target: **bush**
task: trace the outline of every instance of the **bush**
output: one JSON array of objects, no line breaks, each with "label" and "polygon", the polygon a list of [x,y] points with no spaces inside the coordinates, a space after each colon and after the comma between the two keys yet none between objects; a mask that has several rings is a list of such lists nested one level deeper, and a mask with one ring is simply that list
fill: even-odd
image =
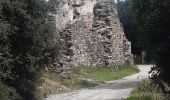
[{"label": "bush", "polygon": [[14,88],[11,88],[1,83],[0,84],[0,96],[1,100],[17,100],[15,99],[20,100],[21,100],[21,98],[19,94],[18,94]]},{"label": "bush", "polygon": [[[55,41],[55,35],[50,23],[47,22],[47,6],[44,0],[0,0],[0,55],[0,81],[1,83],[8,87],[13,87],[16,91],[18,93],[22,96],[23,99],[28,100],[34,100],[35,83],[38,77],[38,76],[40,69],[43,69],[45,65],[47,65],[52,62],[53,59],[55,54],[53,54],[56,42]],[[8,95],[8,92],[6,92],[7,93],[3,95]],[[5,90],[4,91],[9,91],[7,90],[9,89]]]},{"label": "bush", "polygon": [[137,89],[136,87],[134,91],[133,89],[133,91],[130,96],[130,97],[125,100],[164,100],[165,99],[162,92],[160,91],[162,90],[159,90],[158,86],[157,86],[150,81],[152,80],[146,80],[142,81],[142,82],[138,84]]}]

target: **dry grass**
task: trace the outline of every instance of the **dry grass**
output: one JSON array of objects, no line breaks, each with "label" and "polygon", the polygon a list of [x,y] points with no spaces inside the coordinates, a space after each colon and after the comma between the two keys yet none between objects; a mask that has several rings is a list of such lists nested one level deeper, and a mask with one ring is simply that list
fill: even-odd
[{"label": "dry grass", "polygon": [[38,81],[38,87],[37,89],[39,93],[39,98],[42,97],[47,97],[48,95],[61,93],[65,92],[79,89],[84,88],[90,88],[102,83],[104,83],[104,81],[107,81],[119,79],[126,76],[139,72],[138,71],[136,68],[127,66],[121,66],[119,71],[113,72],[109,69],[106,67],[102,67],[94,68],[85,66],[82,66],[72,69],[72,73],[73,72],[70,79],[64,79],[60,78],[60,77],[57,73],[48,71],[42,71],[41,73],[41,77]]},{"label": "dry grass", "polygon": [[[61,80],[57,73],[52,72],[48,71],[42,71],[41,73],[41,77],[38,82],[39,83],[38,86],[39,84],[38,88],[37,88],[40,93],[41,96],[45,97],[51,94],[61,93],[65,91],[69,91],[70,89],[64,84],[66,84],[65,81]],[[69,81],[68,83],[70,83]]]}]

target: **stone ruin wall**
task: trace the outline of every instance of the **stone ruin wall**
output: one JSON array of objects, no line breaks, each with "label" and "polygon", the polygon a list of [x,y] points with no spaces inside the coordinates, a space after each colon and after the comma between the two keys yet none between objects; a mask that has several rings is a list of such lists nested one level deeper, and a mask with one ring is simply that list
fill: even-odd
[{"label": "stone ruin wall", "polygon": [[71,68],[81,65],[92,66],[97,66],[106,65],[114,70],[117,69],[117,65],[124,64],[126,63],[131,64],[132,59],[131,54],[131,44],[126,38],[121,24],[118,17],[117,9],[112,0],[50,0],[49,2],[50,8],[49,19],[53,22],[56,27],[56,33],[59,33],[58,40],[59,41],[58,52],[59,52],[58,59],[54,64],[53,67],[64,77],[68,76]]}]

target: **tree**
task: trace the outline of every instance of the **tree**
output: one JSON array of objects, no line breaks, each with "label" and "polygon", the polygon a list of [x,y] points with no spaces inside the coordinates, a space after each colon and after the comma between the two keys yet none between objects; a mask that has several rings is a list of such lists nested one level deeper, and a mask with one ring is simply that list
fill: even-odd
[{"label": "tree", "polygon": [[8,0],[1,0],[0,3],[0,27],[1,25],[0,34],[0,76],[0,80],[2,83],[7,85],[16,89],[17,92],[21,95],[23,99],[33,100],[34,98],[34,94],[33,94],[35,90],[34,82],[35,82],[38,75],[39,70],[43,68],[44,65],[50,63],[52,59],[52,53],[56,44],[54,30],[53,32],[53,27],[48,23],[47,18],[47,8],[46,4],[44,0],[12,0],[14,1]]},{"label": "tree", "polygon": [[[168,0],[160,1],[162,0],[157,0],[155,1],[151,0],[150,2],[152,5],[152,9],[150,9],[152,13],[150,13],[150,19],[148,19],[149,26],[150,30],[148,48],[150,47],[149,51],[152,53],[153,57],[153,58],[156,62],[156,66],[153,69],[153,71],[155,71],[158,73],[155,73],[153,79],[160,79],[167,83],[167,85],[169,85],[170,87],[170,80],[169,76],[170,70],[169,64],[170,66],[169,58],[170,60],[170,28],[169,30],[170,22],[170,18],[169,20],[170,14],[170,10],[169,12],[170,7],[170,3]],[[166,86],[162,85],[165,83],[160,83],[160,81],[155,80],[160,84],[161,87],[166,93],[170,93],[170,91],[168,90],[166,90]],[[149,22],[150,21],[152,22]]]},{"label": "tree", "polygon": [[120,20],[123,26],[125,34],[128,40],[131,41],[132,49],[132,53],[136,55],[140,55],[142,51],[141,50],[141,46],[140,46],[137,34],[138,34],[137,27],[137,22],[135,10],[133,8],[133,1],[131,0],[127,0],[123,1],[118,1],[117,6]]},{"label": "tree", "polygon": [[131,0],[132,2],[132,6],[131,8],[134,14],[135,15],[133,15],[136,20],[136,34],[135,32],[138,41],[137,43],[142,49],[146,51],[149,58],[149,59],[153,59],[156,65],[152,68],[153,75],[152,79],[157,83],[158,83],[164,92],[169,93],[170,93],[170,91],[166,89],[166,87],[163,82],[166,82],[167,85],[170,86],[170,80],[169,76],[170,70],[170,66],[169,68],[170,63],[169,58],[170,60],[170,27],[169,29],[170,25],[170,4],[169,0]]}]

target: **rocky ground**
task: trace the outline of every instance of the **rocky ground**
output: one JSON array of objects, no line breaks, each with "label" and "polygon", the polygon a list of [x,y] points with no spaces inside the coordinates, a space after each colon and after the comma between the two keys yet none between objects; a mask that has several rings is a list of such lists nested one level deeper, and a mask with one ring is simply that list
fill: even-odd
[{"label": "rocky ground", "polygon": [[148,78],[149,74],[147,73],[149,72],[152,65],[138,65],[138,67],[140,71],[139,73],[129,76],[126,77],[119,80],[107,82],[107,83],[97,86],[92,89],[84,89],[75,91],[68,93],[52,95],[44,99],[47,100],[121,100],[128,97],[135,86],[142,80],[146,78]]}]

